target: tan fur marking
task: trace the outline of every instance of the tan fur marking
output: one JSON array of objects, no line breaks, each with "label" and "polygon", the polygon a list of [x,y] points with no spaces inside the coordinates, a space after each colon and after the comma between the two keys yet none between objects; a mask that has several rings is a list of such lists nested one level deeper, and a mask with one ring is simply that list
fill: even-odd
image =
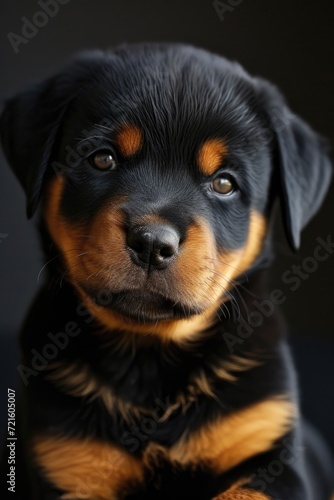
[{"label": "tan fur marking", "polygon": [[199,150],[198,157],[198,162],[200,169],[203,174],[208,176],[213,174],[221,165],[223,161],[226,156],[228,149],[226,144],[223,139],[210,139],[203,143]]},{"label": "tan fur marking", "polygon": [[248,236],[244,247],[235,251],[229,252],[221,252],[215,262],[215,279],[218,280],[221,286],[228,290],[233,287],[233,280],[246,271],[256,259],[260,253],[262,248],[267,229],[267,222],[264,216],[253,210],[250,217]]},{"label": "tan fur marking", "polygon": [[117,145],[121,152],[123,156],[128,157],[135,155],[141,149],[143,142],[143,135],[141,131],[138,126],[126,124],[122,127],[118,133],[116,141]]},{"label": "tan fur marking", "polygon": [[[75,284],[81,280],[87,282],[87,276],[91,276],[89,283],[98,285],[99,290],[104,287],[97,272],[106,264],[107,260],[116,266],[128,266],[132,263],[124,251],[125,237],[122,228],[123,219],[119,207],[121,200],[115,200],[114,205],[109,205],[106,213],[99,214],[89,228],[82,226],[78,222],[71,224],[61,216],[59,208],[64,184],[64,178],[56,178],[51,182],[45,199],[46,203],[44,211],[48,229],[53,240],[61,251],[68,271],[67,278]],[[108,245],[112,245],[113,253],[109,251]]]},{"label": "tan fur marking", "polygon": [[270,500],[272,499],[263,493],[248,489],[243,489],[237,488],[237,489],[232,487],[227,491],[214,498],[213,500]]},{"label": "tan fur marking", "polygon": [[232,355],[226,359],[221,360],[218,365],[213,365],[211,369],[215,375],[219,378],[232,382],[237,382],[237,376],[230,372],[234,372],[238,373],[250,370],[260,365],[261,363],[259,360],[246,358],[236,355]]},{"label": "tan fur marking", "polygon": [[117,491],[124,491],[130,481],[143,481],[143,469],[141,463],[131,455],[110,444],[91,439],[82,440],[75,438],[56,437],[41,435],[35,438],[33,442],[33,450],[35,459],[38,465],[52,484],[65,492],[62,499],[81,499],[94,498],[94,500],[118,500]]},{"label": "tan fur marking", "polygon": [[247,484],[249,483],[249,478],[244,478],[239,480],[230,486],[226,491],[221,493],[216,497],[212,500],[273,500],[261,492],[258,492],[254,490],[247,488]]},{"label": "tan fur marking", "polygon": [[216,377],[229,382],[234,383],[238,381],[237,373],[247,371],[261,364],[261,361],[243,358],[239,356],[232,355],[226,359],[220,360],[217,364],[213,363],[207,371],[201,370],[192,377],[184,392],[178,395],[176,401],[181,403],[182,409],[187,409],[198,397],[198,396],[203,394],[210,398],[216,398],[213,387],[214,382]]},{"label": "tan fur marking", "polygon": [[284,435],[291,426],[295,416],[295,405],[282,397],[261,402],[243,409],[200,429],[189,436],[183,437],[176,445],[172,447],[169,453],[171,460],[183,465],[207,464],[213,470],[220,473],[228,470],[254,455],[269,450],[277,439]]},{"label": "tan fur marking", "polygon": [[261,251],[264,239],[266,235],[267,229],[267,221],[264,216],[254,211],[251,213],[249,230],[247,242],[242,252],[241,258],[238,264],[238,274],[247,270],[250,266],[255,260]]}]

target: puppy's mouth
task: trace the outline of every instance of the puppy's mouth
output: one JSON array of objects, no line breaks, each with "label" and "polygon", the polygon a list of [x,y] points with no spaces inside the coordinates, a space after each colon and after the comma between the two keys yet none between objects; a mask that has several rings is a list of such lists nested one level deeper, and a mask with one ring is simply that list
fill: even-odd
[{"label": "puppy's mouth", "polygon": [[85,288],[85,292],[94,303],[99,306],[113,311],[137,323],[142,323],[162,321],[167,321],[181,319],[186,319],[203,311],[200,309],[174,301],[159,294],[141,290],[126,290],[113,293],[109,291],[105,291],[96,293],[92,290]]}]

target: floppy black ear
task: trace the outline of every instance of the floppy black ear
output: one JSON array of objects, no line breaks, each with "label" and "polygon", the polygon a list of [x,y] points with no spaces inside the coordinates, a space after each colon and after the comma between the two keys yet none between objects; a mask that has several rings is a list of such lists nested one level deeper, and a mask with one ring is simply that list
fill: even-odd
[{"label": "floppy black ear", "polygon": [[301,231],[318,210],[324,198],[330,183],[332,171],[331,165],[328,155],[328,147],[326,141],[312,130],[305,122],[290,111],[277,89],[266,82],[260,81],[260,89],[265,102],[265,107],[270,120],[270,128],[274,135],[274,160],[280,182],[280,193],[283,212],[283,218],[289,242],[294,249],[299,249]]},{"label": "floppy black ear", "polygon": [[0,120],[1,139],[5,155],[14,172],[26,193],[27,199],[27,214],[30,218],[35,211],[40,198],[43,181],[61,122],[67,109],[71,96],[68,88],[61,85],[57,82],[57,76],[46,82],[18,95],[6,101]]}]

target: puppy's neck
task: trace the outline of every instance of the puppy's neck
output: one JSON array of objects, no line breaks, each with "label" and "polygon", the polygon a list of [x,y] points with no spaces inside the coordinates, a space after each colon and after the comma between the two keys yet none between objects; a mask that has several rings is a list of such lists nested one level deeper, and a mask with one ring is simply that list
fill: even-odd
[{"label": "puppy's neck", "polygon": [[67,389],[75,392],[78,388],[70,386],[72,381],[80,380],[80,388],[91,388],[96,392],[110,389],[119,400],[137,408],[151,408],[156,406],[156,400],[165,401],[167,397],[172,402],[186,405],[199,394],[213,399],[216,382],[231,387],[239,379],[274,354],[280,341],[282,328],[277,317],[276,308],[270,305],[265,290],[265,272],[257,271],[232,291],[231,300],[223,304],[222,310],[217,311],[216,320],[210,328],[196,333],[193,339],[184,343],[168,342],[157,335],[145,335],[134,331],[106,330],[84,306],[70,285],[64,284],[61,293],[54,297],[53,304],[58,321],[62,317],[66,324],[75,322],[81,333],[70,339],[66,349],[59,353],[57,376],[61,377],[61,373],[67,374]]}]

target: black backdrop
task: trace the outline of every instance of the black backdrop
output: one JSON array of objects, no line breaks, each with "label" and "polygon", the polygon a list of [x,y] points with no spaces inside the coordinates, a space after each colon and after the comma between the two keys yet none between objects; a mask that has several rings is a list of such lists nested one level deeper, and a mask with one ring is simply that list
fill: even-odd
[{"label": "black backdrop", "polygon": [[[53,17],[36,15],[47,0],[2,0],[0,20],[1,66],[0,93],[4,97],[57,70],[69,56],[80,50],[95,47],[104,48],[126,41],[181,41],[201,46],[241,62],[249,72],[263,76],[275,82],[285,94],[292,109],[308,121],[320,132],[334,142],[333,90],[334,86],[333,56],[334,52],[334,2],[309,0],[226,0],[223,16],[219,17],[212,0],[170,0],[166,1],[104,0],[59,0],[59,10]],[[1,300],[0,331],[3,345],[2,368],[7,360],[7,377],[13,376],[15,362],[10,363],[12,341],[37,285],[39,273],[43,264],[39,253],[33,221],[28,223],[26,219],[23,193],[1,155],[0,203],[1,207],[0,234]],[[296,357],[301,368],[309,414],[315,412],[311,394],[319,394],[319,383],[324,394],[323,409],[314,416],[324,426],[329,425],[333,415],[328,391],[334,385],[328,380],[333,352],[333,314],[334,254],[325,261],[320,262],[316,271],[307,274],[296,291],[287,293],[287,299],[283,307],[297,343]],[[285,291],[281,275],[293,265],[303,265],[304,259],[313,255],[317,237],[326,238],[333,231],[334,201],[333,185],[324,206],[303,234],[301,251],[296,255],[291,254],[278,223],[277,238],[278,258],[273,275],[273,285]],[[25,43],[14,36],[22,36],[24,17],[40,25],[36,32],[29,31]]]}]

